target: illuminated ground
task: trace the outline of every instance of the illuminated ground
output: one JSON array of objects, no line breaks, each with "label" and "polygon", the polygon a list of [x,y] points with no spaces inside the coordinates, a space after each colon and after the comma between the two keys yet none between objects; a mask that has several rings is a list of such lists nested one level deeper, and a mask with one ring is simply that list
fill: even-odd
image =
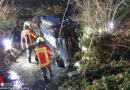
[{"label": "illuminated ground", "polygon": [[28,88],[34,90],[45,90],[45,87],[48,90],[57,90],[58,85],[61,83],[62,79],[66,74],[65,73],[66,69],[54,66],[55,65],[52,65],[53,77],[50,82],[51,83],[45,83],[44,79],[42,75],[42,73],[40,69],[35,63],[34,56],[32,57],[32,61],[34,62],[33,64],[29,64],[27,60],[26,53],[26,52],[20,57],[19,57],[17,61],[19,63],[13,63],[10,68],[9,73],[9,77],[12,81],[13,79],[13,87],[16,89],[24,88]]}]

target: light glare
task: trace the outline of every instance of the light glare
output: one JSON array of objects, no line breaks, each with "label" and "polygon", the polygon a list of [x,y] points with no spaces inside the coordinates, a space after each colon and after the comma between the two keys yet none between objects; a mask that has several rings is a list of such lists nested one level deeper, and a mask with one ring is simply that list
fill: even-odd
[{"label": "light glare", "polygon": [[11,49],[11,41],[9,39],[5,39],[3,42],[4,46],[5,46],[5,50]]},{"label": "light glare", "polygon": [[110,24],[110,28],[113,29],[114,25],[114,23],[112,21]]}]

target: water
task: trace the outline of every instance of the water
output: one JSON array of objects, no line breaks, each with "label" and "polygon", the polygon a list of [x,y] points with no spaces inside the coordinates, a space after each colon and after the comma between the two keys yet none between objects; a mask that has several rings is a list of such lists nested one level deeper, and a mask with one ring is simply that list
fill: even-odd
[{"label": "water", "polygon": [[12,70],[10,70],[8,71],[9,75],[8,78],[12,80],[13,82],[12,83],[12,87],[16,89],[21,89],[24,84],[22,81],[22,78],[21,80],[20,75],[16,74],[18,73]]},{"label": "water", "polygon": [[[32,62],[33,62],[32,64],[28,63],[26,52],[24,52],[23,55],[20,56],[17,60],[18,63],[14,63],[10,66],[8,71],[3,75],[1,76],[4,77],[4,82],[5,80],[5,78],[6,78],[7,78],[6,83],[9,83],[10,84],[10,88],[9,86],[7,87],[2,87],[4,88],[2,89],[7,88],[14,90],[21,90],[19,89],[30,90],[57,90],[59,85],[60,85],[62,81],[63,83],[63,78],[65,78],[67,74],[66,71],[68,69],[57,67],[54,65],[54,60],[52,63],[51,67],[52,69],[53,78],[50,78],[50,76],[48,72],[47,75],[50,80],[50,83],[46,83],[42,75],[42,71],[41,71],[39,66],[36,63],[34,59],[33,52],[32,55]],[[51,59],[53,60],[53,58]],[[0,88],[1,90],[1,86]]]}]

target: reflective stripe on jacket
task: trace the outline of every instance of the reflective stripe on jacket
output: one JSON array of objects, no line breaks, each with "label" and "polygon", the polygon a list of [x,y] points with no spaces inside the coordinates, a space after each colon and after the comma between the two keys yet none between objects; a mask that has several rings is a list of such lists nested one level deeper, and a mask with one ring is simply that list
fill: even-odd
[{"label": "reflective stripe on jacket", "polygon": [[38,46],[37,49],[36,47],[34,52],[35,56],[35,59],[38,60],[39,66],[42,68],[44,68],[50,65],[51,63],[50,55],[51,56],[52,55],[52,51],[47,47],[43,45],[44,46]]},{"label": "reflective stripe on jacket", "polygon": [[36,34],[30,30],[28,29],[26,29],[22,31],[21,35],[21,39],[23,44],[26,44],[26,48],[33,46],[36,44]]}]

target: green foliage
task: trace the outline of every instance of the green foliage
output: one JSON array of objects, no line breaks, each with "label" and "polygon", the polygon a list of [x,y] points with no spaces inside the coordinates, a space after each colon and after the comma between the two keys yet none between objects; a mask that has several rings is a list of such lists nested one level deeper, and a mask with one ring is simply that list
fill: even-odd
[{"label": "green foliage", "polygon": [[[73,76],[71,80],[70,79],[66,80],[64,84],[63,83],[62,88],[67,89],[71,88],[71,90],[102,90],[100,89],[105,90],[120,90],[118,89],[125,90],[129,90],[130,86],[130,68],[125,68],[125,65],[122,64],[122,62],[113,62],[109,64],[105,64],[96,66],[96,68],[90,67],[87,68],[85,75],[85,77],[82,77],[81,74],[77,74]],[[93,62],[91,65],[94,64]]]},{"label": "green foliage", "polygon": [[[104,33],[98,34],[100,33],[95,34],[93,39],[91,48],[90,49],[97,59],[97,62],[95,59],[92,54],[88,51],[88,49],[90,42],[91,38],[86,38],[83,40],[83,44],[82,48],[83,48],[81,52],[77,52],[74,59],[80,60],[81,68],[79,72],[74,75],[72,79],[67,81],[66,82],[63,86],[65,86],[65,89],[67,89],[71,87],[72,90],[129,90],[130,88],[130,84],[129,86],[130,80],[130,73],[129,62],[126,64],[123,63],[124,60],[129,60],[129,49],[128,49],[130,45],[129,44],[129,33],[130,35],[129,31],[124,32],[119,31],[119,32],[113,34],[109,33]],[[115,46],[115,50],[114,48]],[[77,58],[78,56],[78,59]]]}]

